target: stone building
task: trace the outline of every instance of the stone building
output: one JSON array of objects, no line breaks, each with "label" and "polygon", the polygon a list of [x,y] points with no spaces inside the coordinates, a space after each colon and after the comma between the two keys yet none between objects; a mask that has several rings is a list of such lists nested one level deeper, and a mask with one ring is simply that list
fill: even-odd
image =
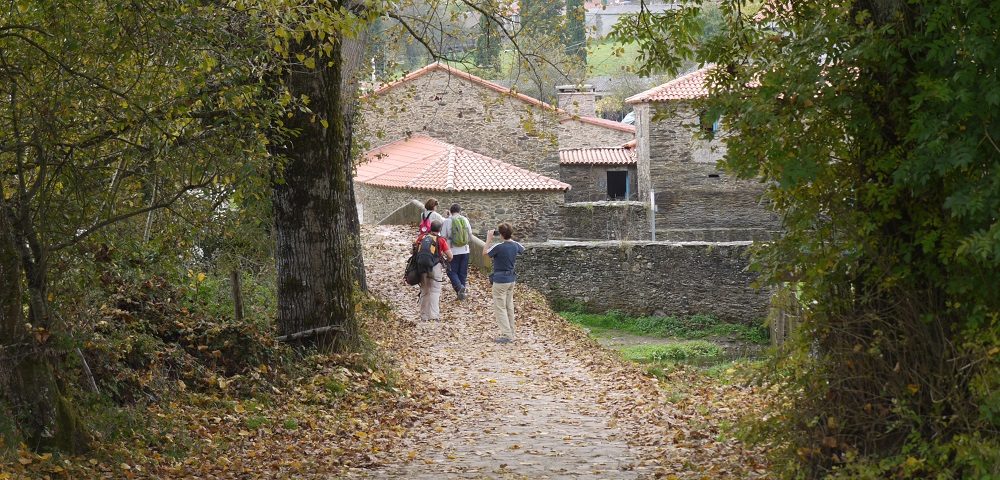
[{"label": "stone building", "polygon": [[[360,122],[368,148],[375,147],[418,133],[426,135],[449,143],[558,180],[560,173],[559,149],[617,146],[634,139],[634,126],[593,117],[593,112],[585,110],[572,113],[441,63],[433,63],[380,88],[365,97]],[[565,92],[574,96],[573,105],[587,105],[588,101],[575,92]]]},{"label": "stone building", "polygon": [[559,152],[560,160],[560,179],[574,187],[566,195],[566,202],[588,202],[614,200],[636,200],[638,196],[638,180],[635,150],[633,146],[562,149]]},{"label": "stone building", "polygon": [[569,185],[545,176],[422,134],[417,134],[368,151],[358,167],[354,182],[363,222],[376,223],[413,199],[423,200],[435,197],[445,209],[453,203],[460,203],[476,234],[482,235],[487,228],[508,221],[517,229],[519,240],[546,241],[551,232],[561,229],[561,211]]},{"label": "stone building", "polygon": [[765,186],[760,182],[737,179],[720,170],[716,165],[726,151],[720,140],[707,141],[699,138],[699,129],[716,131],[719,127],[718,119],[710,119],[696,109],[694,101],[707,95],[705,79],[710,67],[705,67],[628,98],[625,102],[633,106],[636,116],[638,198],[646,203],[653,194],[656,207],[655,220],[656,238],[662,240],[734,241],[769,238],[780,226],[777,216],[764,205],[761,198]]}]

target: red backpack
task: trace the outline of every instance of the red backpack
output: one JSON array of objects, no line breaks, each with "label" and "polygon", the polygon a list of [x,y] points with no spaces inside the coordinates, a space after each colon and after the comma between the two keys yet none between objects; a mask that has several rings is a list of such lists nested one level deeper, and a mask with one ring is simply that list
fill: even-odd
[{"label": "red backpack", "polygon": [[431,222],[430,218],[433,212],[434,211],[429,211],[425,214],[421,214],[421,221],[419,225],[419,234],[428,234],[431,230]]}]

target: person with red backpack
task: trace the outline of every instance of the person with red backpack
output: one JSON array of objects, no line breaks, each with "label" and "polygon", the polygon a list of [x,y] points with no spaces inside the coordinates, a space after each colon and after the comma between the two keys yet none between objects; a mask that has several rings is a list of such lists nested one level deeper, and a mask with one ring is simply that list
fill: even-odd
[{"label": "person with red backpack", "polygon": [[440,319],[440,295],[445,276],[444,272],[445,268],[444,262],[450,262],[453,257],[446,239],[440,235],[442,222],[433,220],[428,233],[422,233],[418,236],[414,246],[417,268],[421,275],[419,303],[421,321],[435,321]]},{"label": "person with red backpack", "polygon": [[439,204],[438,200],[432,197],[427,200],[424,205],[426,209],[422,212],[419,227],[419,233],[422,235],[429,233],[432,222],[437,221],[443,224],[445,220],[443,216],[435,211]]}]

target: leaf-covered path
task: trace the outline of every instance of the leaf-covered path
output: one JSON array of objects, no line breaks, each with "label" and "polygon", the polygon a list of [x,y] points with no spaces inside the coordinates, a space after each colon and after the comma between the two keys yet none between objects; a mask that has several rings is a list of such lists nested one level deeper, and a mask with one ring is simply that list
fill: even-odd
[{"label": "leaf-covered path", "polygon": [[495,344],[498,331],[493,317],[487,281],[470,271],[470,297],[460,303],[447,284],[441,297],[442,320],[420,323],[416,306],[417,288],[404,285],[400,278],[412,229],[375,227],[366,229],[365,252],[372,291],[392,304],[399,326],[392,342],[403,369],[441,393],[439,409],[418,419],[396,455],[379,469],[358,474],[384,478],[644,478],[659,474],[711,473],[713,478],[754,476],[755,463],[737,443],[710,438],[718,433],[708,421],[692,431],[693,415],[667,402],[656,380],[621,360],[553,313],[539,295],[519,285],[515,294],[517,341],[511,344]]}]

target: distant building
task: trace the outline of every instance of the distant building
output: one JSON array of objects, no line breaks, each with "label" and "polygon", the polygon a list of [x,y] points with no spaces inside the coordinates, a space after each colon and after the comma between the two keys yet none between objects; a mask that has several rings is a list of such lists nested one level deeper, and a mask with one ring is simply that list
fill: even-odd
[{"label": "distant building", "polygon": [[780,227],[777,216],[762,203],[764,185],[758,181],[736,179],[719,169],[717,163],[725,153],[725,145],[717,138],[711,142],[698,137],[699,130],[719,131],[719,119],[709,118],[694,108],[693,101],[709,94],[704,84],[711,67],[705,67],[628,98],[626,102],[634,107],[637,135],[636,151],[639,199],[648,202],[651,195],[655,197],[657,239],[726,241],[767,238]]},{"label": "distant building", "polygon": [[617,2],[611,0],[602,5],[598,2],[586,2],[586,8],[585,21],[589,38],[603,38],[609,35],[615,25],[624,15],[635,15],[643,11],[650,13],[659,14],[679,8],[679,4],[670,2],[659,3],[634,1],[625,1]]}]

